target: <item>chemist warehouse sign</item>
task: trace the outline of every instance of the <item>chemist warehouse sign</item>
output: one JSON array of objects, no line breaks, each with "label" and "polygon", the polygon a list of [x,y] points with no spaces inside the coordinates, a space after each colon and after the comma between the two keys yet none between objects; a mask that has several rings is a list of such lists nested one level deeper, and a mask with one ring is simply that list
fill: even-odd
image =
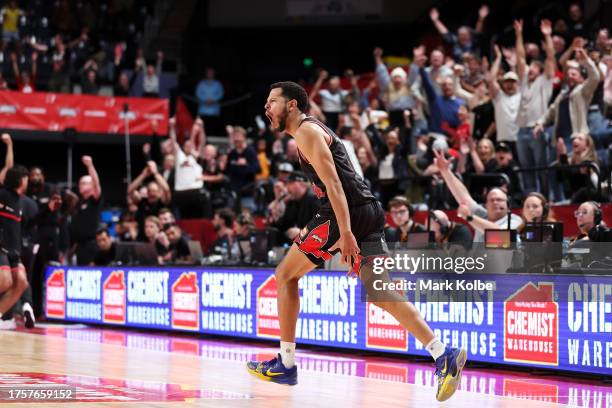
[{"label": "chemist warehouse sign", "polygon": [[[612,281],[609,277],[513,275],[509,277],[502,274],[496,281],[495,303],[477,291],[465,302],[450,302],[442,295],[432,298],[410,298],[444,343],[467,348],[470,360],[476,361],[605,374],[612,374]],[[45,281],[46,291],[45,308],[47,318],[77,322],[197,332],[249,338],[278,339],[280,334],[276,301],[277,287],[272,269],[188,268],[114,268],[62,267],[47,269]],[[296,333],[298,342],[324,346],[419,355],[428,355],[422,345],[406,332],[392,316],[372,304],[365,304],[360,299],[361,288],[358,280],[347,277],[344,272],[314,271],[299,281],[301,308]],[[491,275],[483,276],[482,280],[491,280]]]}]

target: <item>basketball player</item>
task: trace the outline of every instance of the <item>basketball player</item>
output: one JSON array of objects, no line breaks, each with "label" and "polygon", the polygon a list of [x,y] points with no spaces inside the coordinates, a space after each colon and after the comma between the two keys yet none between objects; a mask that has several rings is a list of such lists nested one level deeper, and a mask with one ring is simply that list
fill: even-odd
[{"label": "basketball player", "polygon": [[[14,166],[7,171],[3,186],[0,190],[0,317],[9,311],[20,298],[29,285],[25,268],[20,259],[22,242],[21,237],[21,226],[22,210],[20,200],[27,190],[28,182],[28,170],[22,166]],[[29,326],[33,317],[33,312],[30,306],[28,309],[24,308],[24,316]]]},{"label": "basketball player", "polygon": [[[278,315],[281,335],[280,352],[277,357],[269,361],[247,363],[248,370],[263,380],[290,385],[297,385],[297,368],[295,364],[295,330],[300,307],[298,288],[299,279],[339,251],[345,264],[353,266],[353,270],[367,287],[373,275],[371,257],[385,254],[384,232],[385,216],[381,205],[374,197],[362,179],[355,173],[343,144],[335,134],[319,121],[305,114],[308,107],[308,96],[302,87],[292,82],[280,82],[272,85],[265,107],[267,116],[274,130],[285,132],[294,138],[298,148],[302,170],[311,181],[314,192],[323,201],[319,211],[296,238],[287,255],[276,269]],[[466,358],[465,350],[448,348],[435,336],[415,307],[395,293],[389,292],[384,302],[373,302],[392,315],[423,344],[435,360],[438,380],[437,400],[443,401],[449,398],[456,390]],[[359,243],[368,243],[361,255]]]}]

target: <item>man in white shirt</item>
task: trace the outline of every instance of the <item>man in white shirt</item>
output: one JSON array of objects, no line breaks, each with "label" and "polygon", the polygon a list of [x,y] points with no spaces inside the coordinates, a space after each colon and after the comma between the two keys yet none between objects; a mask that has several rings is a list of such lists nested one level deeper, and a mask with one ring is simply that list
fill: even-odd
[{"label": "man in white shirt", "polygon": [[312,101],[317,95],[320,97],[321,101],[320,105],[326,119],[326,124],[333,132],[337,131],[340,113],[344,111],[345,98],[349,93],[347,90],[341,89],[340,78],[337,76],[330,77],[327,89],[320,89],[323,83],[329,76],[328,71],[322,70],[309,96]]},{"label": "man in white shirt", "polygon": [[488,81],[489,92],[493,101],[497,134],[497,142],[506,142],[511,148],[516,158],[516,145],[519,128],[517,122],[518,115],[521,96],[519,91],[518,82],[519,78],[515,72],[509,71],[503,75],[500,88],[498,77],[500,68],[502,55],[501,51],[498,46],[495,46],[496,58],[492,66],[489,74]]},{"label": "man in white shirt", "polygon": [[202,173],[202,168],[198,162],[197,158],[198,152],[192,140],[187,140],[184,144],[182,150],[176,139],[175,119],[171,118],[169,122],[169,132],[175,148],[175,154],[176,160],[175,165],[174,202],[179,212],[181,218],[197,218],[202,217],[202,213],[201,190],[203,186]]},{"label": "man in white shirt", "polygon": [[[516,36],[517,70],[520,81],[521,102],[519,110],[518,121],[520,128],[518,135],[517,153],[521,167],[525,168],[546,166],[547,162],[546,147],[546,134],[534,134],[533,129],[537,120],[547,112],[548,104],[553,92],[553,82],[556,66],[555,54],[552,37],[552,29],[550,20],[542,20],[540,29],[544,37],[546,59],[544,63],[534,59],[527,66],[525,49],[522,32],[522,21],[516,21],[514,25]],[[537,189],[536,172],[522,172],[523,186],[525,194],[535,191],[548,191],[547,173],[542,171],[539,176],[541,189]]]}]

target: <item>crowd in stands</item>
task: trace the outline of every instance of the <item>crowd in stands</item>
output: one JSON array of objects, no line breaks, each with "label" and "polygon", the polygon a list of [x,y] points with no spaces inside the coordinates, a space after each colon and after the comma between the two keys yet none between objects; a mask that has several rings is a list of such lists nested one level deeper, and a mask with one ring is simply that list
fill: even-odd
[{"label": "crowd in stands", "polygon": [[[9,0],[0,10],[0,26],[2,33],[0,47],[0,89],[17,90],[26,93],[45,91],[61,93],[103,94],[107,95],[157,97],[160,92],[160,79],[163,61],[163,53],[159,52],[152,59],[147,60],[140,45],[146,20],[152,13],[153,2],[143,0],[125,1],[77,1]],[[137,87],[133,87],[136,81],[142,83]]]},{"label": "crowd in stands", "polygon": [[[572,3],[565,19],[539,21],[536,27],[527,27],[523,20],[514,21],[514,44],[497,44],[484,34],[489,7],[480,7],[476,26],[451,30],[438,10],[430,10],[431,23],[440,36],[439,47],[415,46],[409,66],[387,66],[383,48],[373,49],[373,76],[364,88],[358,75],[348,69],[341,78],[323,70],[310,89],[310,114],[321,120],[340,137],[354,167],[389,212],[391,221],[385,233],[389,242],[405,242],[410,234],[426,230],[411,218],[417,209],[428,208],[435,242],[456,242],[466,246],[483,240],[486,229],[511,228],[520,231],[529,222],[554,220],[551,203],[581,204],[575,214],[580,233],[574,240],[587,240],[592,229],[603,222],[601,202],[607,200],[600,185],[609,173],[609,146],[612,133],[612,42],[607,28],[587,24],[578,5]],[[176,220],[196,218],[211,218],[217,237],[205,255],[240,260],[248,258],[248,242],[256,226],[256,216],[265,219],[270,246],[289,246],[320,206],[316,190],[300,170],[299,152],[294,139],[263,124],[251,132],[240,126],[225,126],[227,144],[211,144],[205,131],[208,120],[217,120],[223,91],[211,68],[197,89],[200,112],[186,138],[178,135],[175,117],[169,120],[169,137],[155,137],[141,149],[146,164],[127,189],[127,206],[113,228],[99,228],[105,193],[92,157],[81,157],[86,175],[80,178],[77,192],[61,191],[46,181],[43,169],[15,167],[10,135],[2,136],[8,152],[0,179],[10,170],[13,178],[25,173],[29,182],[22,198],[31,210],[23,213],[23,263],[31,277],[35,314],[39,316],[43,265],[53,262],[106,266],[117,261],[120,243],[138,242],[151,244],[160,265],[196,261],[190,238]],[[115,95],[126,93],[133,78],[123,71],[135,60],[142,71],[146,64],[136,46],[117,39],[132,38],[141,28],[147,1],[136,7],[136,16],[84,2],[77,5],[77,13],[68,1],[22,3],[21,10],[13,0],[2,11],[4,85],[22,89],[68,90],[80,79],[84,93],[95,93],[99,81],[115,84]],[[145,93],[156,95],[155,80],[163,57],[160,53],[156,65],[148,64],[143,78]],[[455,209],[464,222],[452,221],[444,210]],[[511,207],[522,207],[521,215],[507,216]],[[74,38],[75,28],[88,27]]]}]

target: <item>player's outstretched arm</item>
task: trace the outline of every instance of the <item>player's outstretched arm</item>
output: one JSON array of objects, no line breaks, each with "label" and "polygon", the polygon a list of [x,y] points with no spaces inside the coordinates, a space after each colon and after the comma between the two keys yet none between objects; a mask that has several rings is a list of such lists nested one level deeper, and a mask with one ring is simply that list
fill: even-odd
[{"label": "player's outstretched arm", "polygon": [[351,266],[353,258],[360,252],[355,238],[352,233],[348,205],[344,191],[335,167],[330,149],[320,128],[305,122],[296,133],[295,138],[298,148],[314,168],[321,180],[325,185],[329,200],[337,220],[340,231],[340,239],[333,248],[339,248],[342,254],[343,261]]}]

